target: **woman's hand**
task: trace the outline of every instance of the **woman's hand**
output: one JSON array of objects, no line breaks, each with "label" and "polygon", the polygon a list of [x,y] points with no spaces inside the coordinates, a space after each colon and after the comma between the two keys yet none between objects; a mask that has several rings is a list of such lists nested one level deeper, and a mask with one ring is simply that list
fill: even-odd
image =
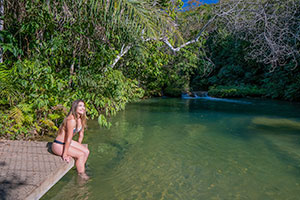
[{"label": "woman's hand", "polygon": [[67,155],[63,154],[62,157],[62,159],[68,163],[70,162],[71,157]]}]

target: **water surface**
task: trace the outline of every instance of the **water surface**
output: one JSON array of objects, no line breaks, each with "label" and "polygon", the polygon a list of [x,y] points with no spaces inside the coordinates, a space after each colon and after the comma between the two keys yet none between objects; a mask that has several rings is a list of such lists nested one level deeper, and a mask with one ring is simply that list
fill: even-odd
[{"label": "water surface", "polygon": [[96,121],[89,121],[89,128],[86,133],[85,142],[89,144],[91,154],[87,164],[87,172],[92,178],[86,183],[80,181],[76,175],[76,171],[72,170],[43,197],[43,199],[105,199],[109,200],[118,199],[168,199],[172,200],[213,199],[299,199],[300,189],[300,104],[266,100],[254,100],[244,99],[231,102],[223,101],[214,101],[206,99],[171,99],[157,98],[130,104],[111,121],[113,125],[109,131],[99,127]]}]

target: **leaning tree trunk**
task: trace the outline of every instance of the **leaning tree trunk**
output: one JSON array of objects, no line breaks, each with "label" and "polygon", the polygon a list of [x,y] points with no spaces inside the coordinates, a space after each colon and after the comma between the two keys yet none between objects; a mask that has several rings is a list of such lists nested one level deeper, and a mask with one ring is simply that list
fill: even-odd
[{"label": "leaning tree trunk", "polygon": [[[4,30],[3,29],[4,22],[2,18],[4,15],[4,0],[0,0],[0,17],[1,15],[0,22],[0,31]],[[4,62],[3,61],[3,50],[0,46],[0,63]],[[3,41],[3,39],[0,34],[0,40]]]}]

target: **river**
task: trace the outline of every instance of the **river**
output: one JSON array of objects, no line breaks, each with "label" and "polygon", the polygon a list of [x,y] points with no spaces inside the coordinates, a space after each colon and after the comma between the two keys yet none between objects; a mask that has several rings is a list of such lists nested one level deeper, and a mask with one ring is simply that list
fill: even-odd
[{"label": "river", "polygon": [[112,127],[108,129],[100,128],[96,121],[89,121],[84,142],[88,143],[91,153],[87,165],[87,172],[92,178],[87,182],[82,182],[77,176],[74,168],[41,199],[103,199],[107,200],[132,199],[174,200],[241,199],[279,199],[299,199],[300,189],[300,104],[280,101],[245,99],[234,100],[210,99],[188,99],[154,98],[130,104],[121,112],[111,119]]}]

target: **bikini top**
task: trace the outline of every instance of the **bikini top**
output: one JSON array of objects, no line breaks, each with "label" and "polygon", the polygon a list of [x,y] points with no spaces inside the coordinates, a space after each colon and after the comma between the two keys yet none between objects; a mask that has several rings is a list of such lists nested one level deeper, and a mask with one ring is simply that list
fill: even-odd
[{"label": "bikini top", "polygon": [[74,128],[73,130],[73,134],[79,133],[81,131],[82,127],[81,127],[78,129]]}]

